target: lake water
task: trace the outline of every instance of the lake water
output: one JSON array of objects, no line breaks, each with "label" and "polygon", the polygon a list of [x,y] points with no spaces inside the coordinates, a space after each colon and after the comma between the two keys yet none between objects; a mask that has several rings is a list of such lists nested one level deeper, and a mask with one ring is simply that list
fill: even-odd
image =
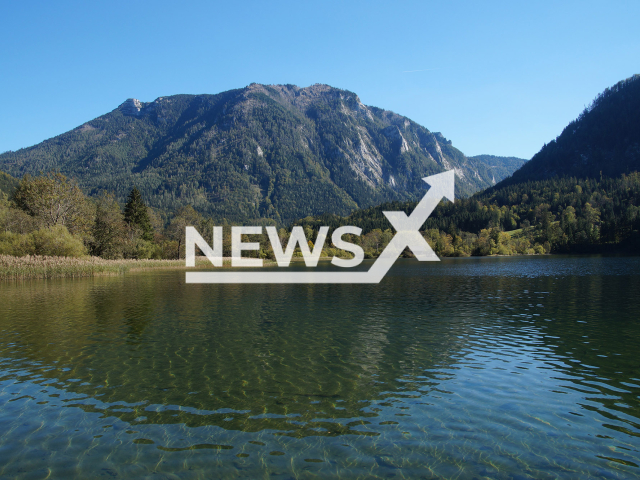
[{"label": "lake water", "polygon": [[640,257],[529,257],[446,259],[436,264],[401,259],[379,285],[185,285],[183,271],[147,271],[109,278],[0,283],[0,478],[490,478],[640,478]]}]

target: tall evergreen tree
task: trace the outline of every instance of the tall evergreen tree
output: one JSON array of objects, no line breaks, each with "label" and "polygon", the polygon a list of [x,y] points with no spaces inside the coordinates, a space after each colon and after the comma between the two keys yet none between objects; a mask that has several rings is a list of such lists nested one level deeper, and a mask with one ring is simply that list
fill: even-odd
[{"label": "tall evergreen tree", "polygon": [[130,225],[136,225],[142,229],[142,239],[149,241],[153,240],[153,232],[147,208],[138,189],[135,186],[130,193],[124,210],[124,217],[126,222]]}]

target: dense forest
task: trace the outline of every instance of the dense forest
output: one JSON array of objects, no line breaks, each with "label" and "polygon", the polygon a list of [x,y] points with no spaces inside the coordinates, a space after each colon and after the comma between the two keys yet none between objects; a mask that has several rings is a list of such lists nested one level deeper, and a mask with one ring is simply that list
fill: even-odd
[{"label": "dense forest", "polygon": [[18,180],[11,176],[5,173],[0,171],[0,195],[3,193],[9,195],[14,191],[18,184]]},{"label": "dense forest", "polygon": [[570,176],[581,178],[617,177],[623,173],[628,174],[640,170],[640,75],[635,75],[605,90],[580,114],[578,118],[570,123],[557,138],[546,144],[532,159],[509,178],[504,180],[502,184],[514,184],[527,181]]},{"label": "dense forest", "polygon": [[[444,200],[425,223],[423,233],[438,255],[447,256],[534,254],[583,252],[632,251],[640,247],[640,174],[636,172],[619,178],[579,179],[568,177],[510,185],[453,203]],[[137,188],[132,189],[123,209],[113,195],[104,194],[96,198],[87,198],[75,183],[57,172],[39,177],[25,176],[10,197],[0,192],[0,253],[19,256],[28,254],[74,256],[93,255],[105,258],[180,258],[184,256],[184,234],[186,226],[195,226],[207,239],[215,222],[189,206],[181,208],[166,223],[147,205]],[[345,225],[362,227],[362,234],[348,239],[362,247],[367,258],[377,257],[395,234],[382,211],[412,211],[416,202],[392,202],[358,211],[346,216],[331,214],[307,217],[292,224],[303,228],[311,249],[321,226],[330,226],[329,238],[334,228]],[[261,242],[261,249],[255,255],[265,258],[275,258],[267,234],[252,236],[251,240]],[[224,224],[224,255],[230,257],[230,224]],[[327,243],[323,256],[344,255]],[[288,240],[290,229],[280,228],[279,237],[284,246]]]},{"label": "dense forest", "polygon": [[[207,238],[211,235],[214,220],[203,216],[190,206],[183,207],[174,213],[168,222],[163,222],[154,210],[147,206],[139,190],[134,187],[130,192],[123,208],[112,194],[103,194],[93,198],[86,196],[74,181],[57,172],[35,177],[26,174],[8,196],[0,191],[0,255],[22,256],[33,255],[80,257],[89,255],[109,259],[173,259],[184,258],[185,249],[184,240],[186,226],[193,226]],[[249,254],[263,258],[276,258],[265,233],[261,235],[252,235],[249,240],[259,242],[262,248]],[[231,225],[224,223],[223,228],[224,257],[231,257]],[[344,256],[346,252],[338,251],[329,245],[323,251],[324,256]],[[278,233],[282,244],[287,245],[290,233],[281,228]],[[313,231],[306,227],[305,234],[310,241],[305,245],[313,248]],[[300,247],[295,250],[295,256],[301,256]]]},{"label": "dense forest", "polygon": [[[516,184],[454,202],[442,202],[425,223],[424,232],[438,255],[449,256],[479,255],[621,251],[640,247],[640,174],[636,172],[616,179],[579,179],[568,177]],[[316,231],[322,225],[328,225],[333,229],[343,225],[355,225],[361,227],[364,234],[380,235],[392,228],[382,211],[404,211],[410,214],[416,202],[391,202],[379,206],[357,211],[348,216],[326,215],[306,218],[294,223]]]}]

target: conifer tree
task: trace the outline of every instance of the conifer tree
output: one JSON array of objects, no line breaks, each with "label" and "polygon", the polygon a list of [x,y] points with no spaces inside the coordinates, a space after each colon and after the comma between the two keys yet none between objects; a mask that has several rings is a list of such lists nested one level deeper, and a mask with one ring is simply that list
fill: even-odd
[{"label": "conifer tree", "polygon": [[124,210],[124,217],[126,222],[130,225],[135,225],[142,229],[142,237],[144,240],[151,241],[153,240],[153,232],[147,208],[138,189],[135,186],[130,193]]}]

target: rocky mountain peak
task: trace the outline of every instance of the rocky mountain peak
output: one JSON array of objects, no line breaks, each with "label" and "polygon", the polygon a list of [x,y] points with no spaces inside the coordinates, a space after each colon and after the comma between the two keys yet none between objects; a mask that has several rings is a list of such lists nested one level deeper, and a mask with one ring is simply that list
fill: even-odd
[{"label": "rocky mountain peak", "polygon": [[137,117],[140,116],[142,107],[143,107],[142,103],[137,99],[133,98],[129,98],[124,102],[119,107],[121,111],[124,115],[135,116]]},{"label": "rocky mountain peak", "polygon": [[441,132],[433,132],[433,134],[436,138],[436,139],[442,143],[445,143],[451,145],[452,143],[452,141],[445,138]]}]

